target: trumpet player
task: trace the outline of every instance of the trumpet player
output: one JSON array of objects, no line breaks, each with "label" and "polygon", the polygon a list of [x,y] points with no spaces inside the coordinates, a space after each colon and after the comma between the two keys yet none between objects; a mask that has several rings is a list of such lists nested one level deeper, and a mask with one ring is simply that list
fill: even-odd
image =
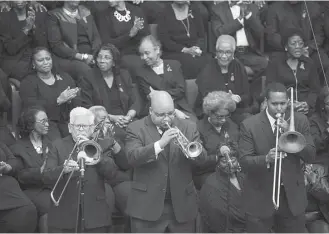
[{"label": "trumpet player", "polygon": [[[133,176],[132,187],[128,197],[127,210],[128,215],[131,216],[131,228],[133,233],[148,232],[160,233],[169,232],[195,232],[195,221],[198,213],[197,196],[195,187],[192,178],[192,166],[195,164],[201,164],[205,162],[206,152],[201,146],[198,157],[192,159],[186,156],[178,145],[179,138],[184,138],[183,135],[190,141],[195,143],[196,149],[200,139],[198,131],[195,123],[189,120],[180,119],[175,117],[175,113],[174,102],[169,93],[162,91],[155,91],[151,98],[151,105],[149,109],[149,115],[142,119],[134,122],[128,125],[125,149],[129,165],[133,168]],[[168,130],[168,125],[172,126]]]},{"label": "trumpet player", "polygon": [[[308,120],[305,115],[291,111],[287,111],[288,101],[287,89],[282,83],[270,83],[267,87],[265,95],[267,107],[264,111],[243,121],[240,128],[239,148],[240,158],[240,164],[246,175],[242,197],[244,208],[247,214],[247,224],[246,228],[248,233],[271,232],[273,229],[276,233],[305,232],[305,220],[304,215],[307,204],[306,193],[301,162],[309,162],[313,160],[315,156],[315,147],[311,136]],[[296,132],[304,137],[303,145],[303,149],[297,153],[286,153],[276,146],[279,141],[281,136],[291,131],[288,127],[292,120],[295,122]],[[279,166],[280,154],[283,158],[281,168],[274,175],[275,167],[275,160]],[[274,184],[276,189],[280,192],[276,199],[273,198]],[[274,200],[278,200],[280,205],[275,206]],[[281,117],[277,121],[278,113]],[[278,126],[279,132],[275,132]],[[277,184],[273,179],[276,178]],[[280,174],[281,180],[278,179]]]},{"label": "trumpet player", "polygon": [[[88,139],[92,136],[95,126],[94,121],[95,117],[91,111],[82,107],[78,107],[73,109],[70,113],[69,131],[70,135],[64,138],[55,141],[52,148],[49,152],[48,159],[43,174],[44,182],[52,187],[54,195],[58,202],[58,206],[53,204],[49,209],[48,218],[48,228],[51,233],[75,232],[77,218],[79,222],[82,216],[85,222],[78,223],[83,232],[98,232],[100,233],[107,232],[111,223],[111,216],[112,210],[110,210],[106,202],[105,188],[104,185],[106,180],[121,182],[130,179],[119,171],[112,158],[103,156],[103,149],[101,149],[100,156],[100,161],[94,165],[85,164],[84,181],[84,196],[83,198],[84,210],[83,214],[80,210],[78,219],[77,217],[79,204],[78,200],[79,192],[79,183],[83,183],[79,178],[79,172],[81,164],[77,162],[80,149],[79,145],[84,142],[80,139]],[[60,194],[64,190],[63,196],[59,200]],[[71,179],[68,178],[71,172],[73,172]],[[108,139],[111,143],[113,146],[113,139]],[[62,171],[64,173],[62,177],[60,176]],[[63,188],[67,182],[67,188]],[[56,181],[58,181],[58,186],[56,186]],[[70,160],[67,159],[71,155]]]}]

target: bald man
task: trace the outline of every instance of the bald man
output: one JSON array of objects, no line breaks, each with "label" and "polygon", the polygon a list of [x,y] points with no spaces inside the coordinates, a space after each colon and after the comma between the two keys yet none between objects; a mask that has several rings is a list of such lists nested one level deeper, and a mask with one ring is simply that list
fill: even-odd
[{"label": "bald man", "polygon": [[200,141],[199,134],[195,123],[175,117],[175,112],[174,103],[169,93],[162,91],[154,91],[151,96],[151,105],[148,116],[132,123],[128,126],[125,149],[129,165],[133,168],[133,181],[127,204],[127,212],[131,218],[131,232],[152,232],[156,233],[173,232],[195,232],[195,221],[198,211],[196,190],[192,178],[192,168],[194,164],[201,165],[206,162],[206,151],[202,148],[201,154],[197,157],[193,159],[187,158],[177,145],[174,144],[173,139],[178,135],[178,130],[173,128],[167,129],[165,122],[177,127],[187,138],[190,141]]}]

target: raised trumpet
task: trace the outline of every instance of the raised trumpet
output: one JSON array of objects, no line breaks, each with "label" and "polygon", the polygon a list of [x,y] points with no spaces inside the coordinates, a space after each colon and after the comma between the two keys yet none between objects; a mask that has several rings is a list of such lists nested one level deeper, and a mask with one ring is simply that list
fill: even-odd
[{"label": "raised trumpet", "polygon": [[165,123],[168,128],[169,129],[173,128],[177,130],[178,132],[178,136],[174,139],[174,143],[179,146],[182,151],[187,158],[195,158],[199,156],[202,152],[203,147],[202,147],[201,143],[197,142],[190,142],[186,137],[176,126],[172,127],[170,125],[167,121],[166,123]]},{"label": "raised trumpet", "polygon": [[[282,134],[279,138],[279,130],[278,123],[282,117],[281,113],[276,114],[277,122],[276,143],[275,154],[274,169],[273,188],[272,199],[275,209],[279,209],[281,181],[282,159],[282,151],[288,153],[297,153],[303,150],[306,144],[306,140],[304,136],[300,133],[295,130],[294,118],[293,95],[293,88],[291,88],[291,108],[290,121],[289,130]],[[279,160],[279,167],[278,164],[277,160]],[[280,154],[278,152],[280,148]],[[277,169],[278,171],[278,177],[277,174]]]}]

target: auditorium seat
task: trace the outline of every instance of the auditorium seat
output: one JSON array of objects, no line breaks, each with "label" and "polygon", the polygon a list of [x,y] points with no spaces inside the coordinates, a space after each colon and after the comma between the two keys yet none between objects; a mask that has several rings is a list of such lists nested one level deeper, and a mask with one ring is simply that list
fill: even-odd
[{"label": "auditorium seat", "polygon": [[11,78],[9,78],[9,80],[12,92],[11,97],[12,104],[11,119],[11,123],[12,131],[15,136],[16,139],[18,139],[18,133],[17,126],[18,120],[20,116],[22,107],[22,102],[19,93],[20,83],[18,80]]},{"label": "auditorium seat", "polygon": [[191,80],[185,80],[186,87],[185,92],[185,93],[187,100],[188,103],[193,110],[194,106],[198,93],[198,87],[196,83],[194,82],[197,80],[193,79],[189,79]]}]

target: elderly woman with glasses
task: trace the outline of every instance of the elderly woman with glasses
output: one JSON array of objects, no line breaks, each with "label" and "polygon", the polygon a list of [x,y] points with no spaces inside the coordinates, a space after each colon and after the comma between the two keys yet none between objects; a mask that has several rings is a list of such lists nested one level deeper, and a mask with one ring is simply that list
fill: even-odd
[{"label": "elderly woman with glasses", "polygon": [[294,91],[295,111],[297,111],[306,114],[311,113],[314,111],[316,99],[320,88],[319,76],[315,65],[309,57],[307,47],[305,44],[303,32],[297,28],[286,28],[282,33],[281,40],[286,52],[281,55],[276,56],[268,65],[266,73],[266,83],[277,82],[281,82],[288,88],[293,87]]},{"label": "elderly woman with glasses", "polygon": [[237,107],[236,111],[232,115],[232,119],[237,123],[241,122],[248,114],[246,113],[251,112],[246,108],[249,106],[250,100],[248,77],[244,66],[234,55],[236,47],[236,41],[231,35],[223,35],[218,38],[216,44],[216,57],[210,62],[207,65],[199,75],[196,81],[199,92],[195,106],[196,112],[199,117],[202,116],[201,109],[202,111],[202,100],[209,92],[216,91],[223,91],[231,94],[231,99],[236,103]]},{"label": "elderly woman with glasses", "polygon": [[231,99],[231,94],[227,93],[223,91],[214,91],[207,94],[203,101],[203,107],[204,115],[203,119],[199,120],[197,125],[204,146],[208,153],[208,157],[212,157],[212,165],[206,168],[197,168],[195,173],[194,180],[199,189],[205,181],[208,176],[215,171],[216,163],[217,162],[216,158],[218,145],[225,141],[225,140],[230,139],[236,142],[238,138],[238,127],[231,119],[231,113],[235,112],[236,106],[235,101]]},{"label": "elderly woman with glasses", "polygon": [[25,194],[27,195],[37,208],[39,219],[39,232],[43,233],[47,233],[47,215],[50,204],[50,190],[44,183],[42,174],[47,160],[47,155],[51,147],[51,142],[47,136],[49,129],[48,117],[43,108],[34,106],[36,107],[31,107],[22,113],[18,123],[20,139],[13,145],[10,148],[13,153],[22,163],[22,168],[18,172],[18,179]]},{"label": "elderly woman with glasses", "polygon": [[[215,91],[210,93],[204,98],[203,105],[205,116],[198,124],[198,129],[200,133],[203,144],[208,153],[208,157],[214,158],[213,163],[206,169],[198,171],[195,174],[199,173],[199,182],[194,176],[194,181],[202,187],[200,191],[200,210],[207,229],[206,232],[245,232],[245,220],[241,202],[241,194],[243,175],[239,164],[237,160],[238,154],[237,155],[238,127],[230,118],[231,113],[236,109],[236,103],[230,98],[230,94],[222,91]],[[223,147],[228,147],[230,151],[229,155],[232,165],[222,151]]]}]

